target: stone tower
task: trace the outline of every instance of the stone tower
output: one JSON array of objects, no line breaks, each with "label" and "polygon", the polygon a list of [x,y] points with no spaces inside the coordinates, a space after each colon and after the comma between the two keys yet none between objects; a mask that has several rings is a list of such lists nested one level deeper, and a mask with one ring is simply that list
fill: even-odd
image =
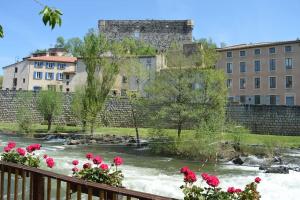
[{"label": "stone tower", "polygon": [[126,37],[131,37],[149,43],[160,51],[164,51],[169,47],[171,43],[175,41],[182,44],[190,43],[192,42],[193,20],[99,20],[98,25],[99,31],[105,34],[109,39],[114,40],[120,40]]}]

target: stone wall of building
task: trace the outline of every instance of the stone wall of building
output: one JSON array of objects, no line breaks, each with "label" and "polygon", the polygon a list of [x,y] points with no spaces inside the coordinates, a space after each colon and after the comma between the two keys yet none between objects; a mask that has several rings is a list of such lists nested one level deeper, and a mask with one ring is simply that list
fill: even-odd
[{"label": "stone wall of building", "polygon": [[[255,133],[265,134],[267,133],[281,135],[300,135],[300,106],[281,106],[259,105],[231,105],[227,107],[227,120],[232,121],[245,126]],[[44,121],[36,106],[36,102],[38,97],[38,93],[31,92],[33,97],[31,100],[24,104],[22,98],[22,94],[27,93],[24,91],[0,91],[0,122],[17,122],[17,114],[20,107],[25,106],[30,110],[33,122],[40,123]],[[133,123],[131,115],[131,107],[129,103],[126,99],[118,98],[110,98],[105,104],[103,112],[99,114],[98,123],[106,126],[119,127],[133,127]],[[72,114],[70,105],[72,100],[72,93],[65,93],[63,100],[63,111],[61,116],[55,119],[55,124],[81,124]],[[138,113],[138,121],[139,125],[145,127],[150,127],[154,125],[149,124],[148,112],[155,109],[157,106],[152,107],[146,112]],[[164,124],[170,128],[172,128],[172,124],[168,123]]]},{"label": "stone wall of building", "polygon": [[124,38],[129,37],[144,41],[152,45],[161,51],[165,50],[169,47],[171,43],[175,41],[181,43],[192,43],[193,20],[99,20],[98,25],[100,32],[105,34],[109,39],[114,40],[120,40]]}]

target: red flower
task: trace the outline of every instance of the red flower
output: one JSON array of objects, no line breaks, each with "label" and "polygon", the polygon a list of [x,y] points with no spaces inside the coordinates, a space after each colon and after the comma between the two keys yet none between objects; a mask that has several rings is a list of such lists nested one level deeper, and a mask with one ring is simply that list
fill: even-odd
[{"label": "red flower", "polygon": [[220,182],[219,183],[219,179],[215,176],[209,176],[209,177],[206,181],[206,182],[209,186],[216,187],[218,186]]},{"label": "red flower", "polygon": [[102,163],[103,160],[102,159],[100,156],[97,156],[93,158],[93,163],[97,165]]},{"label": "red flower", "polygon": [[209,174],[205,173],[202,173],[201,175],[203,180],[207,181],[209,178]]},{"label": "red flower", "polygon": [[14,141],[9,141],[7,145],[7,148],[8,146],[11,150],[12,149],[16,147],[16,142]]},{"label": "red flower", "polygon": [[26,150],[22,148],[17,148],[17,152],[20,154],[18,155],[25,156],[26,152]]},{"label": "red flower", "polygon": [[256,177],[255,180],[256,183],[260,183],[261,182],[261,178],[260,177]]},{"label": "red flower", "polygon": [[85,163],[83,166],[84,169],[87,169],[91,168],[91,164],[89,163]]},{"label": "red flower", "polygon": [[54,158],[49,157],[46,159],[46,163],[49,168],[52,168],[55,164],[54,160],[52,159]]},{"label": "red flower", "polygon": [[78,166],[79,162],[78,160],[74,160],[73,159],[72,164],[76,166],[77,164]]},{"label": "red flower", "polygon": [[185,166],[181,168],[180,173],[186,174],[191,170],[186,166]]},{"label": "red flower", "polygon": [[108,170],[108,168],[109,168],[107,164],[101,164],[100,167],[103,171]]},{"label": "red flower", "polygon": [[235,193],[235,188],[233,187],[228,187],[227,192],[232,194]]},{"label": "red flower", "polygon": [[32,145],[30,145],[26,147],[26,150],[30,153],[31,153],[35,150],[34,149]]},{"label": "red flower", "polygon": [[86,156],[86,158],[90,160],[91,159],[93,158],[93,154],[91,153],[87,153]]},{"label": "red flower", "polygon": [[78,172],[80,170],[76,167],[75,167],[73,168],[72,169],[73,172]]},{"label": "red flower", "polygon": [[193,171],[189,170],[185,175],[184,180],[186,182],[192,183],[197,181],[197,179],[196,175]]},{"label": "red flower", "polygon": [[30,145],[32,146],[34,150],[40,150],[41,146],[40,144],[34,144]]},{"label": "red flower", "polygon": [[47,153],[46,155],[45,153],[43,156],[44,159],[47,159],[48,157]]},{"label": "red flower", "polygon": [[121,157],[117,156],[118,157],[115,157],[113,161],[116,166],[118,166],[122,164],[123,164],[123,159]]},{"label": "red flower", "polygon": [[11,150],[11,148],[7,146],[5,147],[4,148],[5,153],[6,152],[10,152]]},{"label": "red flower", "polygon": [[239,193],[243,191],[240,189],[235,189],[235,193]]}]

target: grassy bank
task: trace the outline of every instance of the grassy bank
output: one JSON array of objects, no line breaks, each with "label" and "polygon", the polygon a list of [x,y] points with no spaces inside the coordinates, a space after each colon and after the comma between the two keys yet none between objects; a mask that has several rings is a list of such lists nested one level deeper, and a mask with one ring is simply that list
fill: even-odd
[{"label": "grassy bank", "polygon": [[[249,144],[267,145],[273,144],[278,145],[282,147],[300,147],[300,136],[282,136],[261,134],[257,134],[243,133],[241,137],[241,142],[246,145]],[[98,134],[130,135],[135,136],[135,130],[132,128],[125,128],[103,127],[98,127],[95,129],[95,133]],[[81,127],[69,126],[62,126],[56,127],[55,124],[50,132],[62,132],[67,133],[76,132],[80,132]],[[15,123],[0,123],[0,132],[18,132],[18,125]],[[32,130],[35,133],[47,133],[47,125],[34,124]],[[236,134],[230,133],[222,133],[219,138],[220,140],[225,141],[234,141]],[[182,132],[182,136],[187,139],[190,138],[192,139],[195,132],[192,130],[185,130]],[[152,129],[142,128],[138,130],[140,130],[140,136],[143,138],[148,137]],[[177,130],[173,129],[166,129],[164,131],[166,135],[173,137],[177,137]]]}]

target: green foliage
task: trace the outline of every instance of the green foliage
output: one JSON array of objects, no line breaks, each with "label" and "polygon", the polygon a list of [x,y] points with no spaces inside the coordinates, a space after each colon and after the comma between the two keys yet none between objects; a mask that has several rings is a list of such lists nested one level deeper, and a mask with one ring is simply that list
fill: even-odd
[{"label": "green foliage", "polygon": [[81,39],[77,37],[72,38],[68,39],[64,46],[64,48],[68,50],[69,54],[70,53],[75,57],[79,57],[80,55],[80,49],[82,45],[82,43],[83,43]]},{"label": "green foliage", "polygon": [[138,40],[131,38],[124,38],[121,42],[125,52],[127,52],[132,55],[145,55],[152,56],[156,55],[156,49],[152,46],[151,45],[144,42],[140,40]]},{"label": "green foliage", "polygon": [[50,131],[53,118],[55,117],[53,116],[58,116],[61,112],[61,107],[62,97],[61,93],[55,91],[49,90],[45,91],[40,91],[39,96],[37,100],[37,108],[40,112],[48,124],[48,131]]},{"label": "green foliage", "polygon": [[4,37],[4,33],[3,28],[0,24],[0,38],[3,38]]},{"label": "green foliage", "polygon": [[73,114],[81,123],[82,127],[82,131],[84,132],[86,131],[87,115],[87,111],[85,105],[86,105],[87,97],[85,94],[85,89],[81,87],[77,87],[79,88],[76,88],[71,104],[71,109]]},{"label": "green foliage", "polygon": [[2,88],[3,80],[3,76],[0,76],[0,90]]},{"label": "green foliage", "polygon": [[57,25],[61,26],[62,22],[61,16],[64,14],[59,10],[57,9],[53,9],[47,6],[45,6],[43,10],[39,13],[44,17],[42,17],[43,23],[44,23],[46,27],[48,23],[52,30],[53,29],[54,29],[56,25]]},{"label": "green foliage", "polygon": [[40,161],[39,157],[35,156],[31,154],[27,153],[26,156],[21,156],[16,150],[12,150],[9,152],[5,152],[1,154],[2,161],[15,163],[37,168],[40,166]]},{"label": "green foliage", "polygon": [[46,53],[47,51],[47,49],[36,49],[33,53],[33,54],[42,53]]},{"label": "green foliage", "polygon": [[20,132],[28,134],[32,132],[32,124],[33,126],[32,119],[32,113],[31,113],[29,108],[27,107],[29,106],[32,99],[32,94],[30,93],[24,92],[26,93],[21,92],[23,93],[19,93],[17,97],[19,102],[20,102],[20,106],[18,107],[17,114],[16,116],[19,129]]},{"label": "green foliage", "polygon": [[63,37],[61,36],[59,36],[56,40],[55,48],[64,48],[65,46],[65,41]]}]

